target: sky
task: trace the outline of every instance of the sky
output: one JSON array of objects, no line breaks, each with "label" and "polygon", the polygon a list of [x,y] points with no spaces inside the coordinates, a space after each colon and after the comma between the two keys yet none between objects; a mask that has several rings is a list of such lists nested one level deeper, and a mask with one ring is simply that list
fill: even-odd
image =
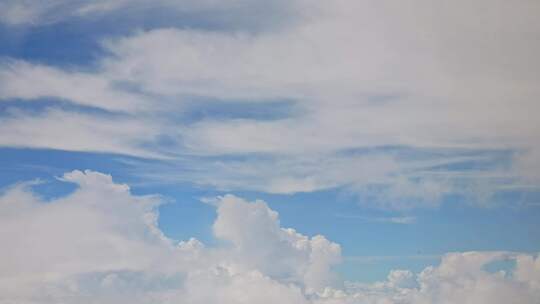
[{"label": "sky", "polygon": [[0,304],[60,303],[319,304],[465,304],[540,303],[540,102],[540,1],[460,0],[442,3],[425,0],[287,0],[93,0],[0,0]]}]

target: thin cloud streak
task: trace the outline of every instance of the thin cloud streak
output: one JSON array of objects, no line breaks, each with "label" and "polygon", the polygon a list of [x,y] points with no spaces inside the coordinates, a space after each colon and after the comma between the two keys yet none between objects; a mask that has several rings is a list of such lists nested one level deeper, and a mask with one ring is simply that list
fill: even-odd
[{"label": "thin cloud streak", "polygon": [[365,222],[376,222],[383,223],[404,224],[415,224],[417,220],[417,218],[412,216],[390,217],[374,217],[358,215],[348,214],[336,214],[335,217],[337,218],[348,219],[352,219],[359,220]]},{"label": "thin cloud streak", "polygon": [[419,260],[434,261],[439,260],[445,255],[441,254],[420,254],[416,255],[409,255],[387,256],[343,256],[344,261],[363,264],[372,264],[380,262],[393,261],[415,260]]}]

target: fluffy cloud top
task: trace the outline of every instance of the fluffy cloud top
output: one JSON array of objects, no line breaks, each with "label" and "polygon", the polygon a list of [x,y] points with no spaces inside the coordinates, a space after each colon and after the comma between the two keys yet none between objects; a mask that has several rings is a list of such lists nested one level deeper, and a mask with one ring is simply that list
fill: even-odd
[{"label": "fluffy cloud top", "polygon": [[[514,253],[454,253],[446,255],[439,266],[427,268],[419,274],[404,270],[391,271],[387,281],[369,285],[339,281],[331,266],[340,261],[340,247],[321,236],[308,237],[280,226],[278,214],[261,201],[249,202],[229,194],[211,201],[216,206],[217,218],[213,226],[216,237],[225,243],[217,247],[206,247],[194,238],[180,243],[168,238],[157,228],[159,196],[132,196],[127,185],[113,183],[110,175],[89,171],[74,171],[65,174],[60,180],[77,184],[77,190],[64,197],[45,202],[33,193],[29,184],[18,184],[7,189],[0,198],[0,242],[4,245],[0,255],[0,303],[204,303],[291,303],[295,304],[402,303],[411,304],[444,303],[536,303],[540,295],[540,258],[531,255]],[[517,264],[511,273],[486,271],[485,266],[497,260],[514,260]]]},{"label": "fluffy cloud top", "polygon": [[[106,297],[112,289],[135,288],[142,283],[150,294],[156,289],[179,293],[178,297],[187,303],[219,303],[224,298],[235,304],[246,286],[250,286],[246,291],[248,300],[261,299],[262,303],[278,303],[277,296],[297,304],[295,298],[304,299],[301,290],[320,290],[333,278],[329,267],[340,259],[340,247],[321,236],[310,238],[297,233],[293,230],[280,228],[277,213],[269,209],[264,202],[249,203],[239,198],[229,195],[216,200],[217,219],[214,228],[216,237],[230,244],[220,248],[207,248],[195,239],[178,243],[165,237],[157,226],[159,196],[138,197],[131,195],[127,185],[113,183],[111,176],[91,171],[73,171],[64,175],[61,180],[78,184],[77,190],[65,197],[48,202],[42,201],[32,193],[27,184],[16,185],[7,190],[0,199],[0,239],[4,245],[1,255],[0,301],[4,303],[29,301],[33,299],[39,303],[73,297],[72,303],[81,303],[90,291]],[[205,291],[215,285],[217,298],[211,300]],[[208,287],[201,291],[199,283],[203,283]],[[280,292],[270,297],[272,290]],[[111,294],[111,299],[120,295]]]}]

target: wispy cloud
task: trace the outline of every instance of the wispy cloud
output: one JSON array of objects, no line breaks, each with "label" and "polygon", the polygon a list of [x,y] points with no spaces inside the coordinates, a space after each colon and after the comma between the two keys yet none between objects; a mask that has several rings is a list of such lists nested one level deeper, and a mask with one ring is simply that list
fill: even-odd
[{"label": "wispy cloud", "polygon": [[[275,30],[250,31],[248,19],[239,30],[203,30],[196,27],[158,28],[111,37],[101,43],[103,53],[92,64],[92,68],[81,66],[60,67],[13,59],[0,65],[0,99],[29,103],[48,97],[127,115],[130,121],[110,119],[105,122],[94,114],[87,114],[68,131],[59,129],[57,119],[46,120],[43,115],[18,115],[2,125],[3,146],[64,149],[72,151],[108,152],[150,157],[174,157],[179,166],[198,166],[196,183],[210,185],[223,189],[255,190],[276,193],[309,192],[339,187],[377,199],[369,200],[387,209],[401,209],[438,206],[445,195],[464,192],[459,175],[475,165],[464,162],[446,176],[439,168],[427,167],[417,162],[430,161],[429,157],[414,161],[396,153],[390,156],[382,151],[387,147],[405,147],[412,151],[439,150],[438,161],[450,165],[455,159],[454,151],[517,151],[507,165],[501,161],[478,167],[486,175],[503,175],[505,180],[476,176],[467,180],[484,185],[478,198],[498,191],[500,184],[538,184],[538,124],[529,115],[538,111],[538,75],[532,72],[539,69],[535,55],[540,48],[539,40],[526,38],[540,29],[536,14],[537,2],[529,0],[518,6],[502,1],[479,0],[467,5],[437,6],[419,0],[409,5],[362,1],[316,1],[287,3],[280,1],[271,6],[296,20]],[[187,101],[194,97],[248,104],[264,103],[270,100],[292,100],[296,108],[274,119],[267,119],[262,115],[201,115],[195,119],[184,119]],[[80,1],[68,6],[65,1],[56,1],[54,5],[36,6],[38,16],[56,12],[74,19],[89,13],[99,19],[102,12],[119,13],[126,7],[145,8],[142,1],[99,2],[91,6]],[[186,2],[180,7],[167,0],[155,5],[164,10],[173,6],[178,9],[213,10],[218,14],[234,10],[239,14],[250,7],[264,8],[266,1],[244,1],[242,5]],[[379,151],[378,155],[348,155],[342,152],[361,149]],[[28,2],[8,2],[8,7],[30,9]],[[101,131],[92,133],[88,126],[100,126]],[[482,11],[481,23],[472,11]],[[66,137],[60,144],[58,133]],[[172,173],[163,180],[176,178]],[[86,143],[77,139],[89,137]]]},{"label": "wispy cloud", "polygon": [[352,219],[359,220],[365,222],[376,222],[383,223],[404,224],[412,224],[416,223],[417,218],[412,216],[385,217],[374,217],[358,215],[346,214],[336,214],[335,217],[345,219]]},{"label": "wispy cloud", "polygon": [[369,264],[388,261],[419,260],[436,261],[441,259],[445,255],[439,254],[419,254],[415,255],[409,255],[387,256],[344,256],[344,260],[351,262],[365,264]]}]

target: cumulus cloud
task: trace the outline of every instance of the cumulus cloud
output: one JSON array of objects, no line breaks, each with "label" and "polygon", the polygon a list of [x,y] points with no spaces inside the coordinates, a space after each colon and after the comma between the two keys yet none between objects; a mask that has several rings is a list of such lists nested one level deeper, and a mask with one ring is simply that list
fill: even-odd
[{"label": "cumulus cloud", "polygon": [[[65,282],[72,276],[89,272],[102,272],[121,269],[138,271],[152,266],[167,246],[155,225],[155,208],[159,201],[154,197],[131,197],[127,186],[112,183],[111,177],[100,173],[75,171],[64,175],[63,180],[79,184],[79,189],[67,197],[61,198],[49,203],[43,201],[23,185],[16,186],[7,190],[2,197],[0,203],[2,210],[0,215],[2,219],[0,236],[3,246],[1,262],[2,274],[0,286],[3,302],[30,301],[35,293],[54,293],[56,282]],[[141,255],[133,255],[137,251]]]},{"label": "cumulus cloud", "polygon": [[322,287],[331,285],[332,274],[330,266],[339,262],[341,254],[339,245],[330,242],[322,236],[318,235],[311,239],[298,233],[293,229],[284,229],[280,227],[277,213],[269,209],[264,202],[260,201],[249,203],[230,194],[220,199],[218,210],[218,216],[214,225],[215,235],[219,238],[231,241],[235,248],[234,256],[241,261],[241,265],[260,270],[274,277],[281,277],[292,282],[302,282],[308,290],[317,290]]},{"label": "cumulus cloud", "polygon": [[[451,253],[444,256],[439,266],[433,267],[428,267],[418,274],[414,274],[406,270],[395,270],[390,273],[387,281],[368,285],[364,284],[352,283],[348,285],[349,294],[343,294],[338,291],[326,290],[327,302],[320,303],[412,303],[417,304],[440,303],[506,303],[510,302],[529,303],[536,303],[540,290],[532,286],[534,279],[524,284],[519,277],[519,272],[525,267],[530,267],[535,258],[527,255],[499,252],[484,253],[480,252],[468,252],[464,253]],[[513,273],[508,273],[501,271],[493,273],[485,270],[486,265],[493,262],[503,260],[516,260],[516,266]],[[525,262],[519,260],[529,260]]]},{"label": "cumulus cloud", "polygon": [[[483,253],[479,252],[453,253],[444,256],[440,265],[429,267],[417,274],[407,270],[393,270],[386,281],[370,284],[340,282],[331,267],[340,261],[340,246],[321,236],[307,237],[289,228],[280,227],[278,214],[261,201],[249,202],[230,194],[210,200],[216,207],[217,217],[213,227],[215,236],[224,243],[216,247],[208,247],[195,239],[180,242],[167,238],[157,227],[160,196],[134,196],[127,185],[114,183],[111,176],[93,171],[72,171],[63,175],[60,180],[78,185],[75,191],[63,197],[45,201],[32,191],[30,184],[24,183],[8,187],[0,197],[0,239],[3,249],[0,253],[0,303],[201,303],[292,303],[296,304],[403,303],[409,304],[440,303],[536,303],[540,295],[540,258],[533,255],[502,252]],[[485,265],[499,260],[513,260],[517,264],[512,272],[488,272]]]},{"label": "cumulus cloud", "polygon": [[[127,185],[113,183],[110,175],[89,171],[73,171],[63,175],[62,181],[78,184],[77,190],[67,196],[49,201],[43,201],[29,189],[27,184],[14,185],[0,197],[0,239],[4,245],[1,255],[0,299],[2,303],[33,301],[40,303],[56,302],[61,299],[70,299],[74,303],[88,302],[93,295],[113,299],[129,296],[130,289],[148,288],[144,298],[151,299],[158,293],[160,297],[178,293],[174,298],[191,299],[188,303],[214,303],[227,301],[235,303],[244,297],[250,301],[266,299],[264,303],[278,303],[276,296],[295,304],[297,299],[303,299],[304,290],[314,291],[328,285],[333,278],[330,267],[339,261],[340,247],[321,236],[310,238],[280,226],[277,214],[260,201],[251,203],[230,195],[218,198],[216,202],[217,219],[214,228],[216,237],[229,244],[220,248],[207,248],[194,238],[180,243],[167,238],[157,227],[159,196],[132,196]],[[216,296],[208,297],[207,290],[215,286]],[[273,291],[280,291],[272,297]]]}]

